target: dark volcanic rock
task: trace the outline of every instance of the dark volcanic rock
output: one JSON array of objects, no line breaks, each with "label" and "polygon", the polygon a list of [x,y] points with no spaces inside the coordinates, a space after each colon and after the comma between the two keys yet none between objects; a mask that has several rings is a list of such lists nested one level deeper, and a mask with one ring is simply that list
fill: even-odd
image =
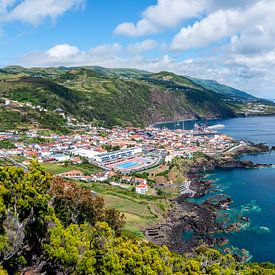
[{"label": "dark volcanic rock", "polygon": [[[154,225],[145,231],[146,237],[151,241],[158,244],[166,245],[172,250],[182,253],[191,251],[202,244],[212,245],[225,243],[228,240],[221,238],[216,238],[212,236],[213,233],[224,232],[231,232],[240,230],[243,222],[248,222],[249,218],[241,216],[237,222],[230,224],[230,218],[225,212],[223,222],[219,223],[216,222],[218,215],[217,209],[225,209],[233,202],[231,198],[224,194],[220,194],[212,197],[202,204],[189,203],[186,199],[190,194],[180,195],[173,203],[173,206],[170,210],[167,215],[166,223]],[[243,161],[236,159],[242,154],[268,152],[271,150],[264,144],[249,144],[249,146],[244,147],[233,154],[224,155],[217,158],[211,157],[202,159],[193,166],[188,173],[188,177],[191,182],[190,187],[195,193],[194,197],[200,197],[208,193],[213,181],[201,179],[201,173],[207,171],[212,171],[218,168],[253,168],[270,167],[270,165],[260,164],[255,164],[250,161]],[[183,239],[183,232],[191,232],[192,236],[190,240],[187,241]]]},{"label": "dark volcanic rock", "polygon": [[[199,245],[207,239],[207,232],[214,232],[218,229],[215,222],[215,216],[207,209],[203,206],[198,205],[191,203],[186,202],[184,198],[179,197],[169,212],[167,216],[168,216],[166,223],[157,225],[146,230],[145,234],[148,239],[153,242],[159,244],[163,245],[167,245],[171,250],[176,251],[183,253],[191,250]],[[183,231],[193,232],[193,238],[189,241],[183,241]],[[207,243],[214,241],[210,238]]]}]

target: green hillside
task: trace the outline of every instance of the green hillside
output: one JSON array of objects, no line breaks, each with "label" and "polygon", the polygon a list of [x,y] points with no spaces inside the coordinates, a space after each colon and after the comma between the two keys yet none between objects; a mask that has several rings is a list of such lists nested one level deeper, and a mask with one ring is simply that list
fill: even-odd
[{"label": "green hillside", "polygon": [[[269,102],[258,99],[245,93],[214,82],[205,82],[177,75],[169,72],[151,73],[134,69],[108,69],[100,67],[82,67],[68,68],[64,67],[54,68],[25,68],[17,66],[10,66],[0,70],[0,129],[10,129],[16,127],[22,128],[41,127],[61,131],[66,130],[68,120],[74,123],[86,123],[104,126],[122,125],[145,126],[155,122],[200,117],[233,117],[246,112],[245,107],[248,111],[251,107],[245,105],[253,102],[253,106],[260,105],[266,105],[261,107],[262,114],[275,112],[275,105]],[[11,116],[11,120],[6,118]]]},{"label": "green hillside", "polygon": [[190,80],[204,88],[226,96],[244,99],[251,100],[255,100],[257,99],[253,96],[247,93],[233,88],[225,85],[223,85],[214,80],[205,80],[193,78],[190,78]]},{"label": "green hillside", "polygon": [[79,184],[58,178],[53,179],[52,175],[46,172],[36,163],[32,163],[28,172],[20,168],[10,167],[0,168],[0,274],[62,274],[66,275],[123,274],[214,274],[242,275],[255,274],[275,274],[275,265],[270,263],[243,263],[239,261],[231,254],[223,254],[211,248],[202,247],[183,255],[171,251],[165,246],[158,246],[140,239],[127,237],[124,232],[125,216],[118,211],[105,205],[104,199],[99,196],[93,196],[91,190],[83,188]]}]

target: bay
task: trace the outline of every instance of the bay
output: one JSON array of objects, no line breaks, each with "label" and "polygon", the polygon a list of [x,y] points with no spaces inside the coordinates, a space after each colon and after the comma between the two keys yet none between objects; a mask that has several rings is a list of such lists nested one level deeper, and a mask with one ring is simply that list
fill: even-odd
[{"label": "bay", "polygon": [[[236,221],[239,214],[249,217],[249,222],[245,223],[242,230],[239,232],[229,233],[221,235],[229,240],[228,246],[235,247],[249,251],[250,255],[252,256],[251,260],[260,262],[265,261],[275,262],[275,255],[274,251],[275,245],[275,168],[263,168],[259,169],[218,169],[211,174],[209,178],[214,180],[213,188],[219,190],[218,193],[227,194],[234,200],[229,209],[226,211],[232,222]],[[249,140],[255,142],[268,144],[270,146],[275,146],[275,116],[270,116],[266,117],[254,117],[238,118],[222,120],[214,120],[208,121],[209,125],[220,123],[224,124],[225,128],[220,131],[236,139]],[[275,151],[267,154],[249,155],[242,156],[241,159],[246,160],[251,160],[255,163],[262,163],[275,164]],[[159,124],[156,126],[161,128],[165,127],[171,129],[192,129],[196,121],[186,121],[184,122],[178,122]],[[209,194],[204,197],[192,200],[197,203],[201,203],[209,197]]]},{"label": "bay", "polygon": [[[261,142],[266,143],[271,146],[275,146],[275,116],[265,116],[259,117],[246,117],[220,120],[218,119],[208,121],[209,125],[221,124],[225,125],[225,128],[220,130],[219,131],[228,135],[236,139],[241,139],[248,140],[259,143]],[[178,129],[185,129],[189,130],[193,128],[196,121],[198,120],[191,120],[185,121],[162,123],[154,125],[159,128]]]}]

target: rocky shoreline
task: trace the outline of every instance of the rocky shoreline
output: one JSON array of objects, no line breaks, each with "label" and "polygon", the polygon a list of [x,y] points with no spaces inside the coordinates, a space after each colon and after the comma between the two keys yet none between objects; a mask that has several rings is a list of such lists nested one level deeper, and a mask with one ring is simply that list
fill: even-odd
[{"label": "rocky shoreline", "polygon": [[[188,173],[188,177],[190,181],[190,189],[196,192],[194,194],[184,194],[179,196],[171,201],[172,206],[166,216],[166,222],[161,224],[156,224],[146,229],[145,234],[147,238],[154,243],[162,245],[166,245],[172,250],[181,253],[189,253],[201,245],[207,245],[211,246],[224,244],[228,241],[224,238],[215,237],[214,235],[220,233],[226,233],[241,230],[243,224],[248,222],[250,218],[240,215],[235,223],[227,223],[227,213],[220,219],[224,222],[217,222],[218,215],[218,210],[226,209],[233,202],[231,198],[224,194],[215,195],[210,198],[206,199],[203,203],[199,204],[188,201],[189,197],[199,198],[216,190],[211,190],[212,184],[212,180],[206,180],[202,178],[202,173],[208,171],[213,171],[218,168],[246,168],[251,169],[267,167],[271,167],[271,164],[255,164],[250,161],[242,161],[238,159],[241,155],[248,154],[268,153],[275,148],[270,148],[264,144],[258,144],[246,143],[244,147],[239,147],[236,151],[225,154],[218,157],[212,157],[192,167]],[[240,260],[246,261],[246,256],[244,252]]]}]

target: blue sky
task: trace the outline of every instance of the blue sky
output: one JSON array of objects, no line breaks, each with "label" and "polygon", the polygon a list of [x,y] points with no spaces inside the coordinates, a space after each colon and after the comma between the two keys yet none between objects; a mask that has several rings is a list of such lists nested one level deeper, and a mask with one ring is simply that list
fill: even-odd
[{"label": "blue sky", "polygon": [[130,67],[152,71],[159,71],[163,70],[172,71],[179,74],[208,79],[214,79],[225,84],[250,92],[258,96],[269,98],[275,98],[275,76],[274,72],[275,58],[275,33],[274,29],[275,21],[275,0],[111,0],[0,0],[0,54],[1,66],[16,64],[28,67],[37,66],[59,66],[98,65],[108,67]]}]

